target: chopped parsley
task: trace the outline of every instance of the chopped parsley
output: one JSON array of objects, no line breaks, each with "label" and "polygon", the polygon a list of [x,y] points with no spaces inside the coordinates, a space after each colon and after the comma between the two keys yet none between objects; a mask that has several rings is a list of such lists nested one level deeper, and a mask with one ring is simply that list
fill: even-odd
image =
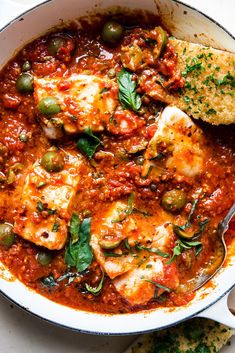
[{"label": "chopped parsley", "polygon": [[213,115],[217,113],[215,109],[211,108],[207,110],[206,113],[208,115]]},{"label": "chopped parsley", "polygon": [[55,221],[55,222],[52,228],[52,232],[58,232],[60,225],[59,221]]},{"label": "chopped parsley", "polygon": [[44,212],[42,211],[47,212],[48,215],[52,215],[57,213],[57,210],[48,208],[47,205],[48,204],[43,204],[42,201],[38,201],[37,203],[37,207],[36,208],[39,213]]}]

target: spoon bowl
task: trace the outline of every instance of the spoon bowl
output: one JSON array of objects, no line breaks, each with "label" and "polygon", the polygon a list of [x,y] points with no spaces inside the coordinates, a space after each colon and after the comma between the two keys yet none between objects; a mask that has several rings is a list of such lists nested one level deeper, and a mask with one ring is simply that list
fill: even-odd
[{"label": "spoon bowl", "polygon": [[187,290],[195,291],[203,286],[220,270],[224,263],[227,255],[227,247],[224,238],[224,236],[229,228],[229,224],[235,214],[235,202],[231,207],[226,215],[223,220],[219,223],[216,231],[215,238],[214,249],[216,249],[216,257],[212,259],[212,261],[208,263],[208,266],[202,270],[199,274],[185,285],[180,286],[178,292],[184,292]]}]

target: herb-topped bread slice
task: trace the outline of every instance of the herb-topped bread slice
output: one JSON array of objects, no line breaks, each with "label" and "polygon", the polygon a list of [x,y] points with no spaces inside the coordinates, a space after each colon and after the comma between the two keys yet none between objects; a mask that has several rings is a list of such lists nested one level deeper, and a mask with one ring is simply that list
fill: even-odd
[{"label": "herb-topped bread slice", "polygon": [[153,333],[140,336],[124,353],[192,353],[216,353],[226,344],[233,334],[233,330],[223,325],[207,319],[196,318],[171,328]]},{"label": "herb-topped bread slice", "polygon": [[178,65],[183,77],[185,78],[185,84],[178,97],[172,97],[172,103],[176,103],[178,107],[182,109],[195,118],[199,118],[212,124],[229,124],[235,122],[235,97],[234,93],[235,81],[235,54],[207,47],[201,45],[175,39],[170,39],[178,55]]},{"label": "herb-topped bread slice", "polygon": [[128,45],[122,46],[122,53],[121,57],[123,66],[127,69],[135,73],[138,77],[138,92],[157,101],[176,106],[194,118],[203,120],[214,125],[235,123],[235,101],[234,97],[235,77],[235,54],[228,52],[177,39],[172,37],[168,37],[165,31],[161,27],[157,27],[149,31],[141,32],[140,39]]}]

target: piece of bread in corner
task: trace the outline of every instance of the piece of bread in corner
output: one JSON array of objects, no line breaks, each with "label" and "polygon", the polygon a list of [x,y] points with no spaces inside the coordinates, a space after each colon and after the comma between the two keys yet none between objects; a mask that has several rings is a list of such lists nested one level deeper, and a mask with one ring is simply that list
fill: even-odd
[{"label": "piece of bread in corner", "polygon": [[124,353],[168,353],[172,352],[176,353],[197,353],[201,352],[210,353],[217,353],[225,345],[234,333],[235,331],[223,325],[207,319],[195,318],[188,321],[168,329],[140,336]]},{"label": "piece of bread in corner", "polygon": [[177,66],[185,80],[185,84],[184,88],[177,91],[171,90],[167,90],[161,86],[159,82],[154,82],[152,86],[145,92],[154,99],[163,101],[168,104],[176,106],[187,113],[190,116],[196,119],[201,119],[209,123],[214,125],[235,123],[235,54],[228,52],[177,39],[170,37],[169,43],[173,45],[178,57],[178,62]]}]

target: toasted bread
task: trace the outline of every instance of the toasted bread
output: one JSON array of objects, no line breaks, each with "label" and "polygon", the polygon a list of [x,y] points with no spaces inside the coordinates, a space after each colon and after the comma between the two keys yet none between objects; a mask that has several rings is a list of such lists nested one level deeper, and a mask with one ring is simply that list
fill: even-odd
[{"label": "toasted bread", "polygon": [[214,125],[235,123],[235,94],[234,90],[235,84],[235,54],[188,42],[175,39],[170,39],[178,56],[178,67],[185,78],[185,85],[179,94],[174,94],[168,97],[168,103],[173,104],[183,110],[189,115],[196,119],[201,119],[209,123]]},{"label": "toasted bread", "polygon": [[226,344],[233,334],[233,330],[223,325],[207,319],[196,318],[176,326],[172,328],[140,336],[124,353],[166,353],[173,352],[184,353],[188,352],[192,353],[201,352],[218,352]]}]

